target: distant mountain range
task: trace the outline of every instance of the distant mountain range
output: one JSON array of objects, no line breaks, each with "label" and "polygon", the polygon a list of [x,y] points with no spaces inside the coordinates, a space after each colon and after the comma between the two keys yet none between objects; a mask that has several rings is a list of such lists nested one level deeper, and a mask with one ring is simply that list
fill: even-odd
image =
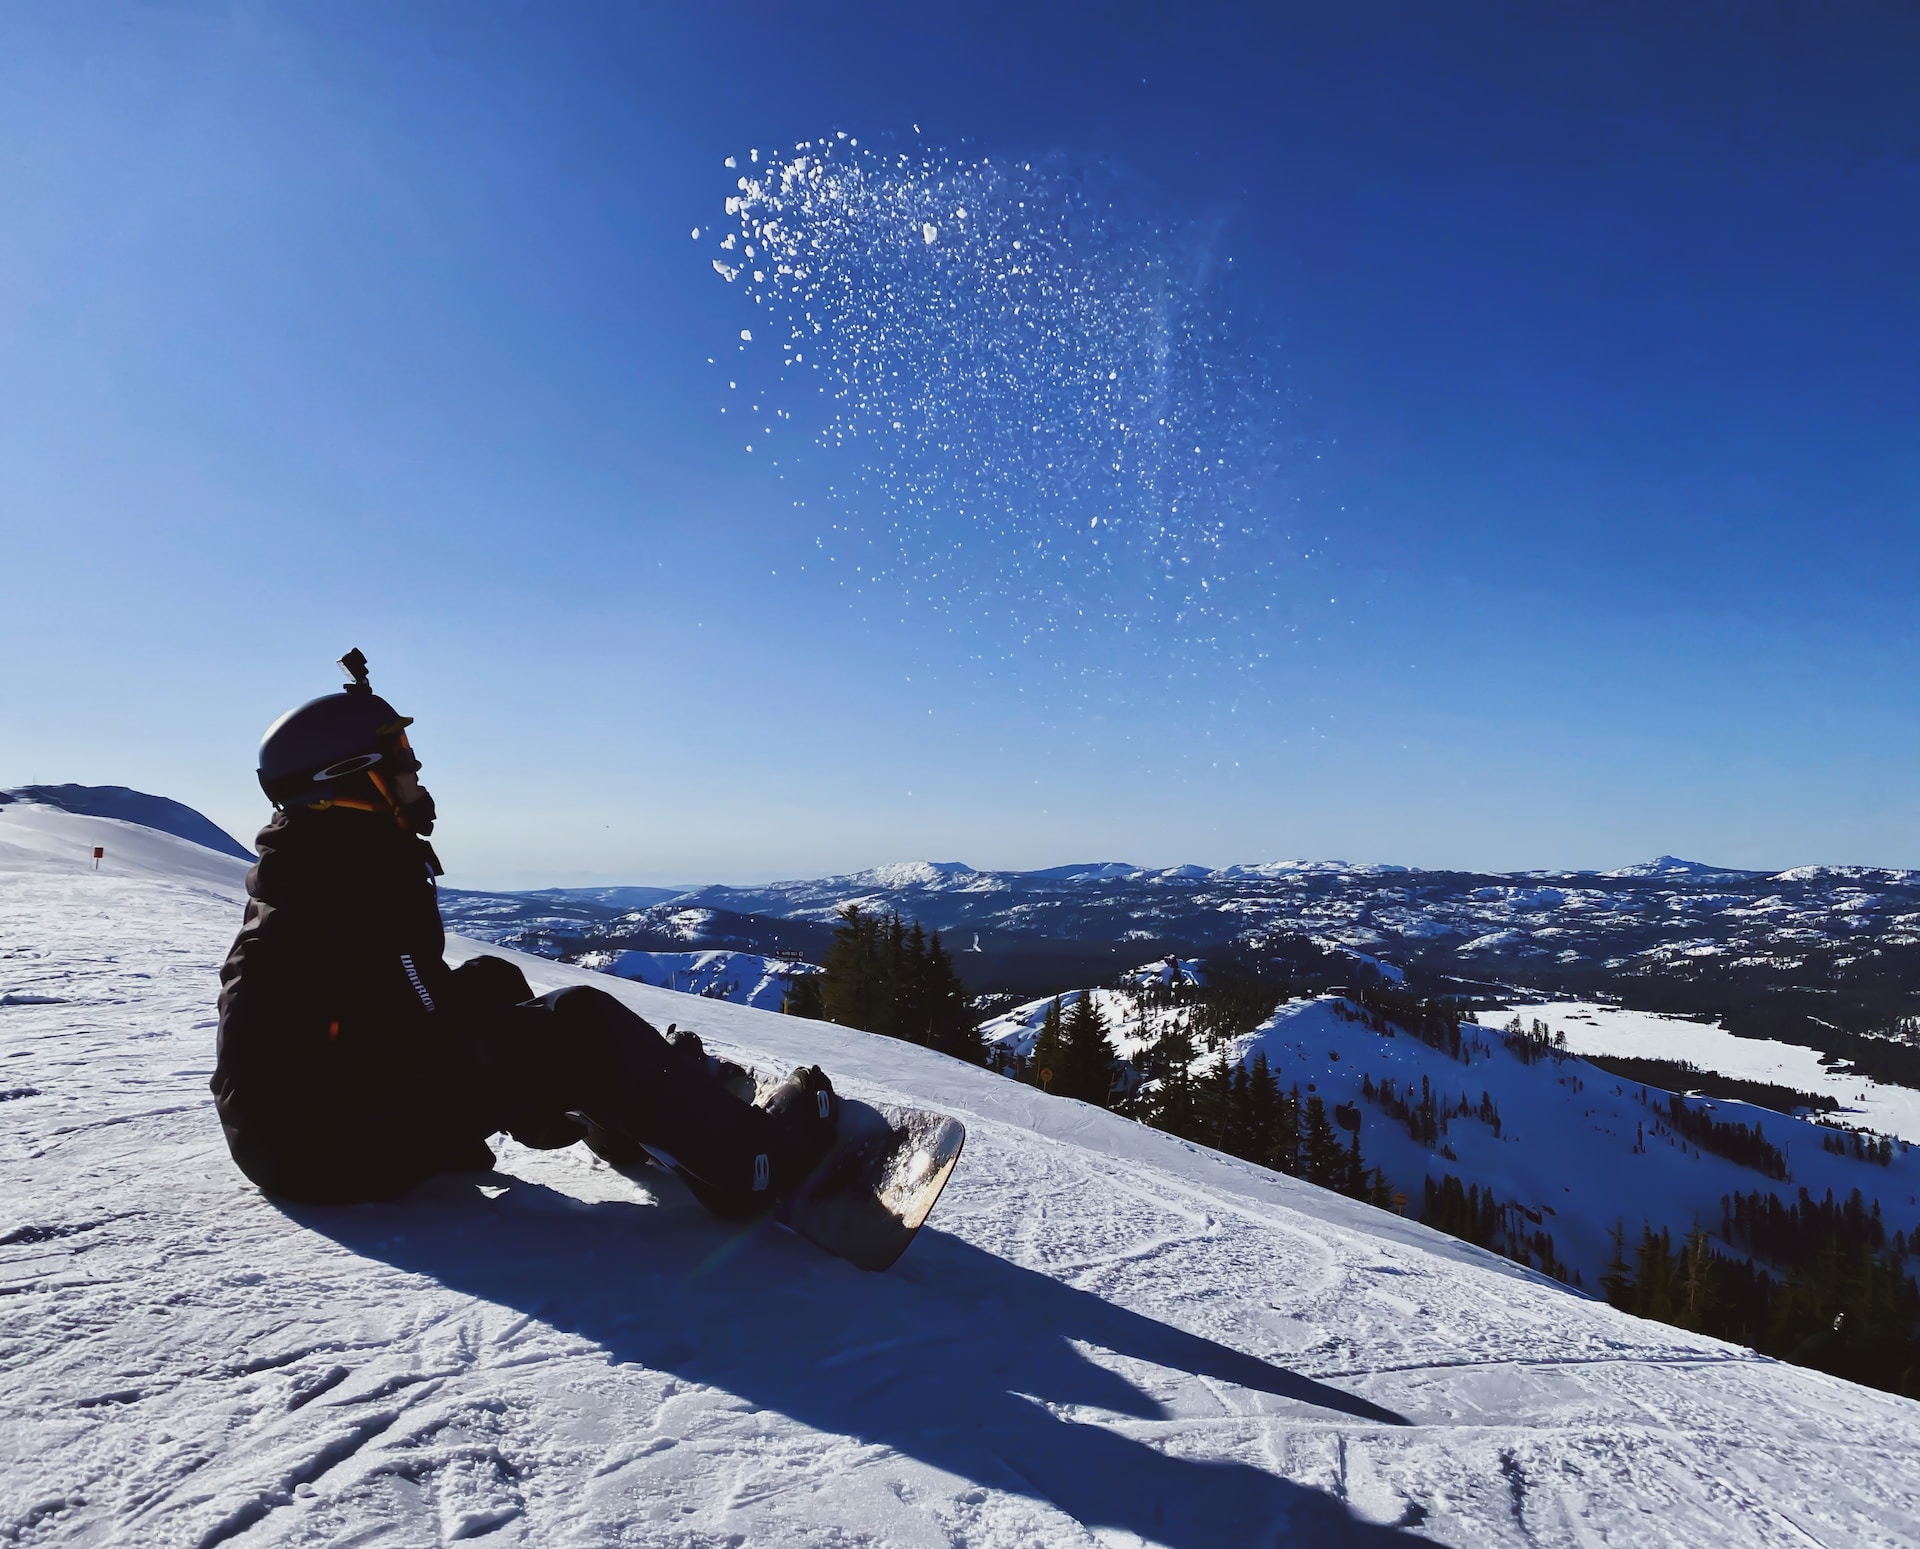
[{"label": "distant mountain range", "polygon": [[975,988],[1034,994],[1099,982],[1158,955],[1227,957],[1250,970],[1281,972],[1307,954],[1330,952],[1400,967],[1429,992],[1505,989],[1620,995],[1647,1009],[1725,1016],[1735,1030],[1827,1046],[1838,1036],[1883,1030],[1920,1012],[1920,871],[1850,866],[1807,866],[1768,874],[1664,856],[1611,871],[1458,872],[1313,860],[1154,869],[1103,861],[1031,871],[981,871],[957,862],[904,862],[839,876],[746,887],[707,886],[641,909],[621,911],[576,889],[507,896],[447,892],[443,908],[456,928],[563,957],[587,950],[732,948],[817,960],[838,910],[847,905],[898,912],[941,932]]},{"label": "distant mountain range", "polygon": [[[983,871],[957,861],[908,861],[837,876],[746,887],[710,886],[681,892],[641,887],[564,888],[508,893],[444,889],[443,912],[453,930],[575,961],[586,953],[735,951],[819,963],[841,907],[894,910],[942,933],[971,988],[1027,996],[1104,982],[1157,956],[1208,957],[1239,971],[1284,975],[1307,959],[1336,954],[1363,980],[1381,964],[1428,993],[1531,991],[1618,996],[1646,1010],[1716,1015],[1736,1032],[1777,1037],[1837,1052],[1866,1067],[1920,1052],[1873,1038],[1920,1014],[1920,871],[1852,866],[1803,866],[1775,873],[1720,867],[1668,855],[1610,871],[1465,872],[1299,860],[1229,866],[1148,868],[1104,860],[1028,871]],[[30,786],[0,796],[146,824],[239,857],[249,851],[190,807],[123,787]]]}]

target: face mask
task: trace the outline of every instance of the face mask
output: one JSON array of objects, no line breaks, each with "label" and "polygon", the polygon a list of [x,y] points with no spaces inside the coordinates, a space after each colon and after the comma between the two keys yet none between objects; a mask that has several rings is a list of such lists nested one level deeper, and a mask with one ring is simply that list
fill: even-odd
[{"label": "face mask", "polygon": [[436,818],[435,806],[430,793],[422,786],[417,797],[398,806],[400,817],[410,831],[423,837],[431,834]]}]

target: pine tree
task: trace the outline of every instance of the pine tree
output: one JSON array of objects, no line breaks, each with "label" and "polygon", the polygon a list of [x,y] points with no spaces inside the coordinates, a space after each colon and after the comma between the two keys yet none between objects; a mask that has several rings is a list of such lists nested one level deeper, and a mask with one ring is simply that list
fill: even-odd
[{"label": "pine tree", "polygon": [[1638,1252],[1636,1312],[1645,1317],[1671,1322],[1674,1314],[1673,1267],[1670,1236],[1665,1229],[1656,1234],[1649,1225],[1645,1226]]},{"label": "pine tree", "polygon": [[1063,1071],[1055,1089],[1062,1093],[1103,1107],[1111,1095],[1116,1054],[1108,1035],[1105,1021],[1090,990],[1085,990],[1076,999],[1063,1024]]},{"label": "pine tree", "polygon": [[891,917],[889,943],[895,966],[892,1026],[889,1030],[897,1037],[924,1046],[931,1045],[934,1014],[932,987],[928,971],[926,934],[916,918],[909,930],[902,930],[897,914]]},{"label": "pine tree", "polygon": [[1246,1094],[1247,1157],[1264,1167],[1285,1169],[1282,1161],[1281,1138],[1281,1100],[1277,1084],[1271,1073],[1265,1052],[1261,1050],[1255,1054],[1247,1079]]},{"label": "pine tree", "polygon": [[1371,1196],[1367,1171],[1361,1155],[1359,1130],[1352,1132],[1350,1144],[1345,1159],[1345,1175],[1341,1187],[1343,1192],[1356,1199],[1366,1201]]},{"label": "pine tree", "polygon": [[907,928],[896,911],[889,911],[880,927],[875,992],[878,1006],[875,1021],[867,1025],[869,1030],[913,1041],[911,1028],[903,1023],[902,994],[915,978],[914,967],[907,955]]},{"label": "pine tree", "polygon": [[1347,1157],[1327,1116],[1323,1099],[1318,1094],[1307,1098],[1304,1130],[1305,1174],[1309,1181],[1328,1189],[1339,1189],[1346,1183]]},{"label": "pine tree", "polygon": [[1196,1084],[1190,1070],[1197,1053],[1184,1019],[1174,1020],[1156,1041],[1149,1055],[1149,1068],[1156,1079],[1141,1102],[1140,1118],[1153,1126],[1189,1140],[1203,1139]]},{"label": "pine tree", "polygon": [[1601,1279],[1601,1284],[1609,1303],[1615,1307],[1630,1310],[1634,1299],[1634,1285],[1629,1265],[1626,1261],[1624,1245],[1625,1239],[1624,1221],[1618,1221],[1610,1233],[1612,1252]]},{"label": "pine tree", "polygon": [[986,1056],[974,1008],[950,956],[944,948],[938,932],[933,932],[927,947],[924,972],[930,1046],[973,1064],[983,1064]]},{"label": "pine tree", "polygon": [[1383,1171],[1376,1166],[1371,1172],[1368,1182],[1367,1201],[1375,1207],[1384,1210],[1393,1210],[1394,1192]]},{"label": "pine tree", "polygon": [[1062,1092],[1064,1057],[1063,1017],[1061,997],[1056,995],[1045,1012],[1041,1029],[1030,1056],[1033,1082],[1051,1092]]},{"label": "pine tree", "polygon": [[1714,1258],[1705,1229],[1696,1225],[1689,1235],[1682,1253],[1680,1269],[1680,1296],[1674,1319],[1678,1326],[1695,1330],[1706,1330],[1716,1322],[1719,1311],[1718,1298],[1715,1291]]},{"label": "pine tree", "polygon": [[1194,1104],[1196,1139],[1223,1151],[1230,1106],[1231,1074],[1224,1054],[1220,1054],[1207,1069],[1196,1084]]},{"label": "pine tree", "polygon": [[1237,1062],[1230,1070],[1222,1132],[1221,1149],[1232,1155],[1255,1161],[1252,1146],[1249,1095],[1249,1076],[1245,1065]]},{"label": "pine tree", "polygon": [[839,912],[840,922],[825,958],[820,993],[823,1015],[833,1022],[870,1031],[887,1031],[891,1015],[891,986],[882,955],[882,920],[864,912],[856,905],[845,905]]},{"label": "pine tree", "polygon": [[1301,1100],[1297,1083],[1280,1100],[1274,1142],[1274,1164],[1281,1172],[1297,1177],[1301,1170]]}]

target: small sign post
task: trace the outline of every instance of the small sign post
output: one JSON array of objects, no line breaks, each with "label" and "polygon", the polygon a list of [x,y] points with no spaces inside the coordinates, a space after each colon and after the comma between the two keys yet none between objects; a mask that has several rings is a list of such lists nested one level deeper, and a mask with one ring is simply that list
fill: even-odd
[{"label": "small sign post", "polygon": [[93,870],[97,871],[105,853],[104,847],[97,846],[92,849]]}]

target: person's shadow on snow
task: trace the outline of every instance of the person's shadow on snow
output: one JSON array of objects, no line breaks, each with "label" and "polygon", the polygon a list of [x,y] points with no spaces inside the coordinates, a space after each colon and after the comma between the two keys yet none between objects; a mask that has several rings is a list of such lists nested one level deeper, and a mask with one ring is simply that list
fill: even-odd
[{"label": "person's shadow on snow", "polygon": [[[1432,1542],[1421,1535],[1359,1519],[1331,1495],[1242,1462],[1183,1458],[1059,1412],[1082,1408],[1148,1420],[1172,1418],[1157,1399],[1082,1352],[1081,1345],[1284,1401],[1305,1422],[1324,1417],[1393,1427],[1406,1420],[1363,1399],[1137,1313],[1000,1258],[929,1226],[890,1273],[864,1274],[769,1224],[741,1232],[706,1215],[664,1174],[648,1182],[659,1203],[585,1203],[542,1185],[504,1175],[446,1175],[394,1204],[341,1208],[282,1206],[291,1217],[351,1249],[594,1341],[614,1363],[636,1363],[730,1393],[818,1429],[886,1447],[977,1483],[1049,1503],[1087,1526],[1123,1529],[1173,1549],[1212,1549],[1241,1544],[1407,1546]],[[1426,1514],[1410,1505],[1403,1525]]]}]

